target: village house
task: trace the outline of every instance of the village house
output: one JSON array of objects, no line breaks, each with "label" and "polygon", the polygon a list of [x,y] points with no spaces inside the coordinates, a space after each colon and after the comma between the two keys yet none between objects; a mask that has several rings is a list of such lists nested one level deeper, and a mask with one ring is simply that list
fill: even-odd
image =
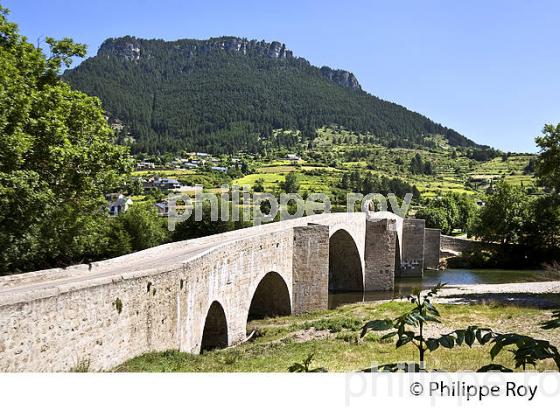
[{"label": "village house", "polygon": [[[118,215],[127,211],[130,205],[134,204],[133,203],[132,199],[121,194],[109,194],[105,197],[111,201],[108,207],[110,215],[114,216],[118,216]],[[119,195],[116,197],[115,199],[115,195]]]},{"label": "village house", "polygon": [[167,216],[169,212],[169,208],[168,203],[167,201],[163,201],[155,204],[154,205],[156,208],[159,216]]},{"label": "village house", "polygon": [[138,163],[136,167],[138,170],[147,169],[155,169],[155,163],[146,161],[142,161]]},{"label": "village house", "polygon": [[161,179],[156,178],[154,182],[154,187],[156,187],[162,189],[180,189],[182,185],[178,180],[170,178],[159,178]]}]

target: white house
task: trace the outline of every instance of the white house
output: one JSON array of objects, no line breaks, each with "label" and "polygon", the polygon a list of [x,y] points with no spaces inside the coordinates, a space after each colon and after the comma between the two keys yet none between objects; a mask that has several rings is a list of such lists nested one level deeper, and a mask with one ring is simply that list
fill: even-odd
[{"label": "white house", "polygon": [[297,161],[301,160],[301,157],[296,154],[287,154],[286,159],[294,161]]},{"label": "white house", "polygon": [[155,163],[146,161],[141,161],[141,162],[137,164],[137,169],[154,169],[155,167]]},{"label": "white house", "polygon": [[116,216],[127,211],[130,205],[134,204],[133,203],[132,199],[121,194],[120,194],[117,199],[116,199],[109,204],[109,211],[110,215]]},{"label": "white house", "polygon": [[169,211],[169,209],[167,201],[163,201],[165,202],[160,202],[155,204],[156,210],[157,208],[158,215],[163,216],[167,216]]}]

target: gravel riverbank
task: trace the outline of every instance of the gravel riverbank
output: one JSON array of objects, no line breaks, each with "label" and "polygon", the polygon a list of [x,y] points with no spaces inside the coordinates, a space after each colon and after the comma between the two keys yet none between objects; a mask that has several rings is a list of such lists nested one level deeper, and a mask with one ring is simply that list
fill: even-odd
[{"label": "gravel riverbank", "polygon": [[537,282],[493,284],[459,285],[449,285],[440,291],[436,300],[437,303],[450,303],[454,304],[477,303],[485,303],[496,302],[510,304],[516,304],[549,308],[560,306],[560,281],[552,281],[548,282]]}]

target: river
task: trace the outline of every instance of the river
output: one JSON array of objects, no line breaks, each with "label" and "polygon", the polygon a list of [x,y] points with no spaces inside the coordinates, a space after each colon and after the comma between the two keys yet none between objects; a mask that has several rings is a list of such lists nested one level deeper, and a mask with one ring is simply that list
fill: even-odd
[{"label": "river", "polygon": [[524,282],[556,281],[560,280],[560,272],[552,272],[541,270],[511,270],[489,269],[450,269],[442,271],[425,271],[423,278],[399,278],[395,280],[395,290],[389,291],[351,292],[329,293],[329,308],[332,309],[341,305],[363,301],[368,301],[389,300],[410,294],[414,288],[418,288],[427,289],[440,282],[446,283],[450,285],[483,284],[517,283]]}]

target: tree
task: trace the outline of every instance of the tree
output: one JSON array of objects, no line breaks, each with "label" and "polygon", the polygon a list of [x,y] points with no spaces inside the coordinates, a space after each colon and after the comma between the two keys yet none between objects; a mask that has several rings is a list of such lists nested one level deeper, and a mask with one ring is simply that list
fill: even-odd
[{"label": "tree", "polygon": [[264,192],[265,190],[264,183],[264,179],[262,178],[258,178],[253,186],[253,191],[256,192]]},{"label": "tree", "polygon": [[424,208],[420,209],[417,213],[417,217],[426,220],[426,226],[430,228],[436,228],[441,229],[444,234],[451,234],[454,229],[460,229],[465,232],[469,231],[476,209],[472,198],[466,195],[461,195],[454,193],[449,193],[429,200]]},{"label": "tree", "polygon": [[409,169],[412,174],[421,174],[423,171],[423,162],[420,154],[418,152],[410,161]]},{"label": "tree", "polygon": [[409,167],[409,171],[413,174],[418,174],[433,175],[434,173],[432,163],[428,161],[424,161],[419,153],[415,153],[417,154],[411,159]]},{"label": "tree", "polygon": [[133,251],[138,251],[159,245],[167,241],[169,235],[166,226],[166,219],[158,216],[157,212],[154,206],[150,204],[138,204],[131,206],[129,210],[118,217],[121,221],[123,227],[130,237],[130,243]]},{"label": "tree", "polygon": [[439,229],[445,234],[450,234],[452,231],[452,227],[449,226],[446,210],[438,207],[426,207],[419,210],[416,214],[416,218],[424,219],[427,228],[434,228]]},{"label": "tree", "polygon": [[340,187],[344,190],[348,190],[350,187],[350,177],[348,173],[344,173],[341,180],[340,185]]},{"label": "tree", "polygon": [[550,189],[553,189],[556,193],[560,193],[560,123],[555,126],[551,124],[546,124],[543,130],[543,135],[536,138],[536,142],[540,149],[539,155],[536,163],[535,172],[540,184]]},{"label": "tree", "polygon": [[466,194],[459,194],[456,193],[452,194],[455,200],[458,210],[458,218],[456,227],[460,229],[470,235],[477,213],[477,208],[474,201],[473,197]]},{"label": "tree", "polygon": [[285,180],[282,184],[282,189],[287,193],[297,193],[299,188],[299,183],[298,183],[296,174],[292,171],[286,176]]},{"label": "tree", "polygon": [[520,242],[524,236],[526,225],[530,217],[530,209],[531,201],[529,197],[521,188],[510,185],[503,180],[495,184],[493,191],[488,197],[485,205],[481,210],[477,221],[474,227],[474,234],[484,240],[500,242],[502,244],[514,244]]},{"label": "tree", "polygon": [[528,161],[528,164],[524,167],[523,172],[524,175],[529,175],[535,172],[536,159],[532,158]]},{"label": "tree", "polygon": [[113,134],[104,116],[104,112],[98,99],[72,89],[57,77],[61,66],[70,64],[72,56],[85,56],[85,46],[73,43],[69,38],[58,41],[48,37],[49,57],[19,34],[17,26],[7,20],[7,10],[0,7],[0,128],[1,141],[0,148],[0,249],[0,273],[62,265],[97,257],[103,252],[106,241],[105,232],[104,194],[124,185],[132,164],[125,148],[114,145],[111,141]]},{"label": "tree", "polygon": [[526,244],[533,249],[544,250],[557,250],[560,244],[560,197],[557,195],[547,194],[539,197],[531,203],[530,214],[530,220],[527,226],[527,235]]},{"label": "tree", "polygon": [[[176,241],[202,237],[225,232],[235,229],[237,225],[229,219],[224,221],[220,216],[217,221],[212,221],[211,214],[211,204],[206,200],[202,205],[202,217],[200,221],[195,221],[194,209],[192,215],[185,221],[178,223],[173,234],[173,240]],[[218,200],[218,209],[221,210],[222,206],[221,200]],[[241,221],[237,223],[238,227],[242,227],[243,223]]]},{"label": "tree", "polygon": [[132,178],[129,185],[129,190],[131,195],[142,195],[144,192],[144,187],[143,183],[142,178],[138,177],[134,178]]}]

